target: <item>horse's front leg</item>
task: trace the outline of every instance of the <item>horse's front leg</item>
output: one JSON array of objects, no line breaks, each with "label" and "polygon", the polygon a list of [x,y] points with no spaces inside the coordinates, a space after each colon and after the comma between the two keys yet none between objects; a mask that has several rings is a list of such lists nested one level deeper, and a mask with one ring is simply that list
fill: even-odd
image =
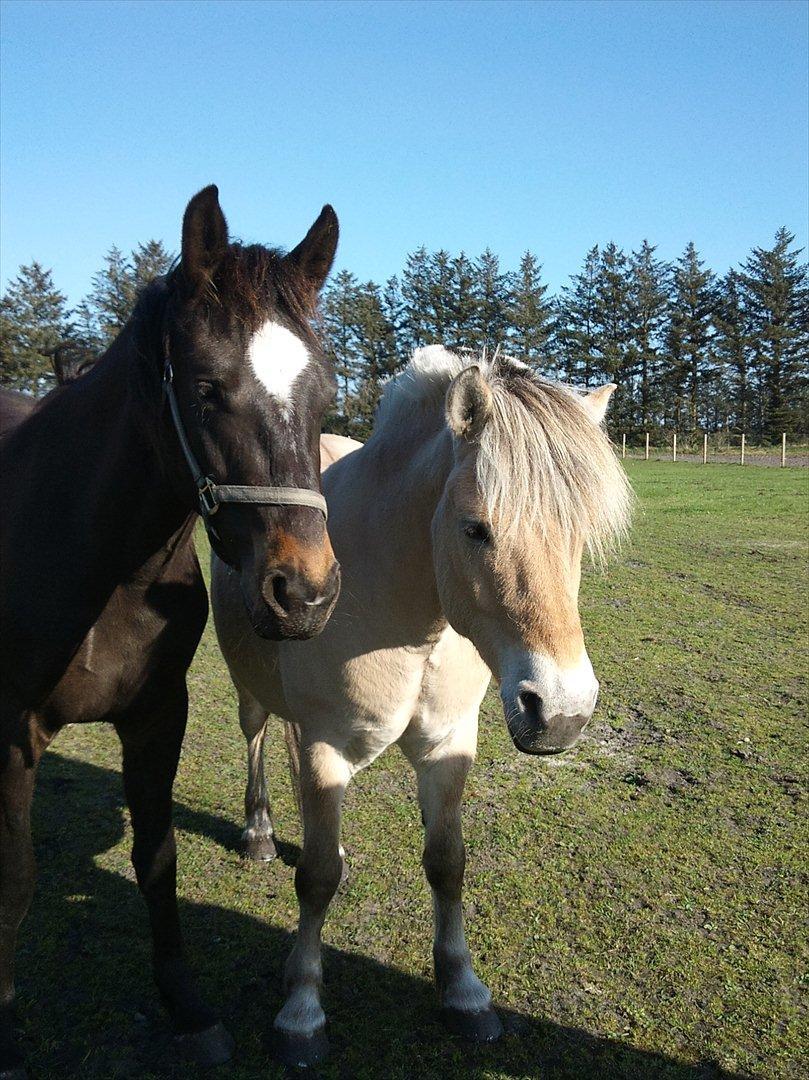
[{"label": "horse's front leg", "polygon": [[178,1041],[187,1055],[204,1066],[224,1063],[232,1056],[232,1041],[214,1011],[203,999],[185,960],[176,896],[176,847],[172,821],[172,789],[186,725],[188,701],[185,681],[183,677],[172,687],[161,685],[158,695],[149,695],[154,708],[134,710],[115,725],[123,746],[123,780],[133,828],[132,861],[140,889],[147,905],[153,938],[153,970],[158,989],[174,1023]]},{"label": "horse's front leg", "polygon": [[329,1050],[325,1032],[325,1016],[319,999],[322,977],[321,950],[321,932],[328,906],[340,883],[343,865],[339,847],[340,817],[343,798],[351,773],[349,764],[336,749],[323,742],[307,743],[305,738],[300,748],[300,787],[304,837],[303,848],[296,870],[295,885],[299,903],[299,923],[296,941],[285,967],[284,978],[285,1003],[275,1019],[276,1055],[283,1063],[294,1066],[310,1066],[323,1059]]},{"label": "horse's front leg", "polygon": [[246,691],[239,688],[239,717],[241,729],[247,742],[247,754],[248,776],[245,797],[245,827],[241,837],[245,855],[252,860],[267,862],[275,858],[277,853],[273,837],[273,827],[264,771],[264,744],[268,714],[261,704]]},{"label": "horse's front leg", "polygon": [[438,744],[415,726],[402,737],[401,746],[417,772],[419,799],[425,833],[423,864],[433,895],[434,919],[434,943],[433,950],[436,982],[442,1014],[453,1032],[476,1041],[493,1041],[502,1034],[502,1025],[492,1005],[491,993],[473,971],[470,953],[465,939],[461,898],[465,863],[465,852],[461,821],[461,802],[465,780],[475,756],[477,721],[476,714],[463,722]]}]

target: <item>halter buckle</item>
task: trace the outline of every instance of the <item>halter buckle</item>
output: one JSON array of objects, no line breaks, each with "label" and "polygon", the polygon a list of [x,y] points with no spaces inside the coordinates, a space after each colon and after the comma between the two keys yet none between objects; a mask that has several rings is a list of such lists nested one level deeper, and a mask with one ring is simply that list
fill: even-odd
[{"label": "halter buckle", "polygon": [[198,495],[202,516],[207,518],[213,515],[219,508],[219,504],[216,500],[215,493],[215,484],[211,477],[205,476],[198,481]]}]

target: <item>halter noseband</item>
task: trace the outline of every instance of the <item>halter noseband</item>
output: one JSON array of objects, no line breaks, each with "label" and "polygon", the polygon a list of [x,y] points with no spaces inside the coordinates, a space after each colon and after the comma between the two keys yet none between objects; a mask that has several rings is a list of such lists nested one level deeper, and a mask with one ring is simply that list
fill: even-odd
[{"label": "halter noseband", "polygon": [[327,504],[322,494],[313,490],[293,487],[278,487],[216,484],[212,477],[203,472],[186,436],[173,384],[173,371],[170,359],[166,356],[163,375],[163,389],[168,401],[175,429],[184,455],[197,488],[200,512],[207,530],[215,532],[209,520],[217,511],[221,503],[235,503],[259,505],[287,505],[311,507],[320,511],[327,520]]}]

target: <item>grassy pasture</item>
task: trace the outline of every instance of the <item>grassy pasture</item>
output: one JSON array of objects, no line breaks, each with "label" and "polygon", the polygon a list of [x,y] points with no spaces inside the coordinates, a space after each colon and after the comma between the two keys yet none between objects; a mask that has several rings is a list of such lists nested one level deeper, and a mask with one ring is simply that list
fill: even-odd
[{"label": "grassy pasture", "polygon": [[[607,575],[586,574],[582,607],[590,652],[603,689],[597,718],[572,754],[545,762],[518,755],[509,741],[494,694],[485,704],[478,761],[468,786],[466,804],[468,937],[476,965],[502,1009],[508,1036],[496,1046],[473,1050],[445,1038],[435,1020],[430,963],[430,904],[419,863],[421,834],[413,784],[403,758],[393,751],[358,778],[348,795],[344,826],[351,877],[334,902],[325,930],[326,1001],[333,1051],[325,1077],[640,1078],[800,1077],[807,1075],[806,974],[807,854],[805,840],[807,471],[628,463],[641,504],[633,544]],[[32,1075],[39,1078],[194,1077],[194,1069],[178,1063],[149,978],[147,923],[128,861],[130,834],[122,798],[115,734],[97,727],[65,731],[43,763],[35,807],[35,837],[41,867],[37,896],[22,933],[19,990]],[[239,1047],[237,1062],[223,1074],[238,1080],[281,1075],[268,1059],[266,1042],[280,999],[279,976],[296,920],[292,863],[299,837],[278,729],[267,748],[271,793],[285,858],[265,867],[243,862],[237,851],[245,771],[233,696],[210,627],[193,669],[191,719],[176,787],[181,906],[190,952],[210,997],[220,1006]]]}]

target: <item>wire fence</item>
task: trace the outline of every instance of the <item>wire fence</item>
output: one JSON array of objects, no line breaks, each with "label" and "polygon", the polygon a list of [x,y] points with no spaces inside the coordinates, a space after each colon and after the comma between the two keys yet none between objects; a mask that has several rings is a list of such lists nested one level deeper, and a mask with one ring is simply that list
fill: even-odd
[{"label": "wire fence", "polygon": [[642,436],[622,434],[618,441],[622,458],[632,460],[687,462],[709,464],[760,465],[774,467],[809,467],[809,440],[806,436],[782,434],[780,443],[753,444],[746,434],[734,434],[726,433],[685,435],[674,432],[645,432]]}]

